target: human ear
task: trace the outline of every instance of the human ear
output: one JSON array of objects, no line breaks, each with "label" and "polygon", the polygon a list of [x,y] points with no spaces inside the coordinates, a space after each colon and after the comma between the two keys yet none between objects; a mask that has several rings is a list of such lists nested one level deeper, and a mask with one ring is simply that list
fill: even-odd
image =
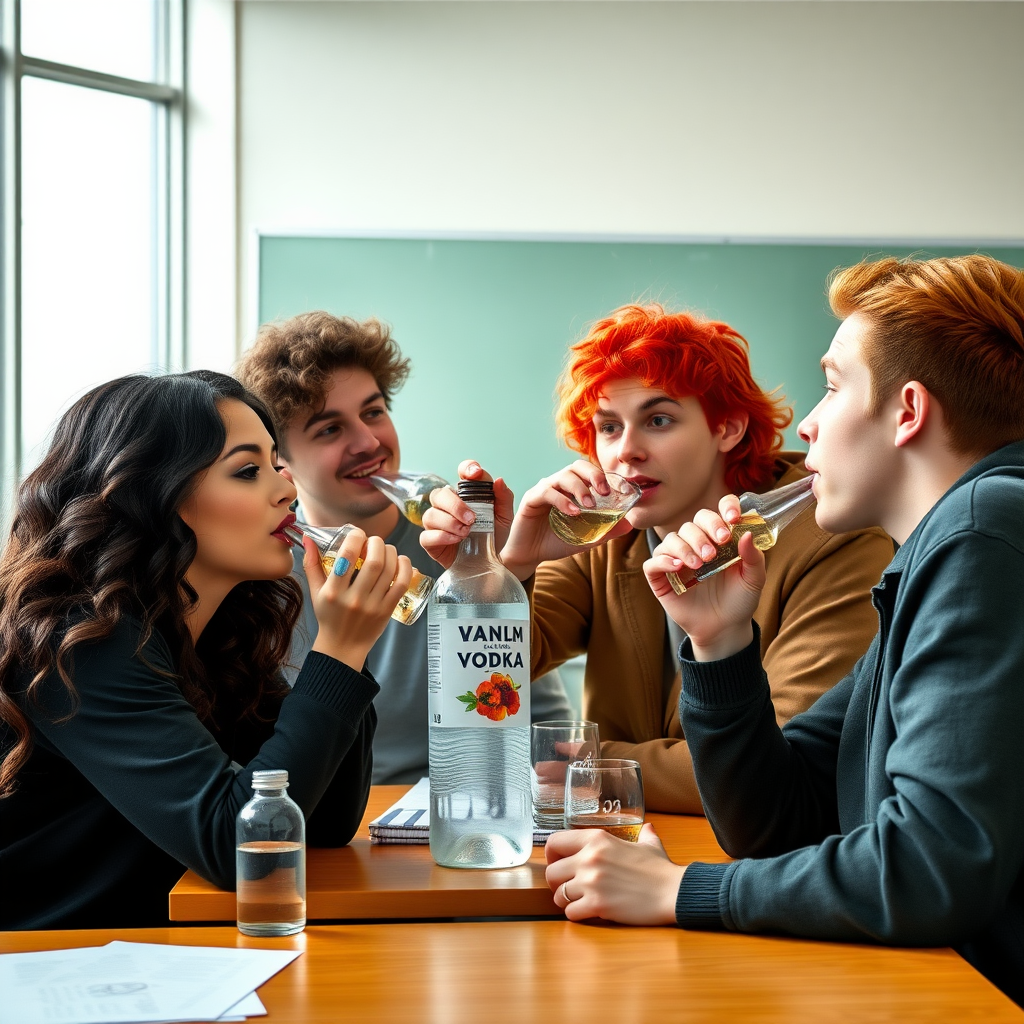
[{"label": "human ear", "polygon": [[930,393],[919,381],[909,381],[901,387],[896,404],[896,431],[894,441],[896,447],[901,447],[920,434],[929,418],[930,410]]},{"label": "human ear", "polygon": [[739,412],[726,418],[718,428],[719,442],[719,451],[724,453],[732,450],[744,438],[749,422],[749,415],[745,412]]},{"label": "human ear", "polygon": [[285,459],[278,456],[278,461],[277,459],[280,475],[282,476],[294,485],[295,483],[292,472]]}]

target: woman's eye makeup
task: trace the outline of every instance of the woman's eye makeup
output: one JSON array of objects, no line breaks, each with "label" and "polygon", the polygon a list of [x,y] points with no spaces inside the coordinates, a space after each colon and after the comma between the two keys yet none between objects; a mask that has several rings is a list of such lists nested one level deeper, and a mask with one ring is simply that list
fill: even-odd
[{"label": "woman's eye makeup", "polygon": [[259,472],[259,468],[255,463],[250,463],[239,469],[232,475],[237,478],[245,480],[255,480]]}]

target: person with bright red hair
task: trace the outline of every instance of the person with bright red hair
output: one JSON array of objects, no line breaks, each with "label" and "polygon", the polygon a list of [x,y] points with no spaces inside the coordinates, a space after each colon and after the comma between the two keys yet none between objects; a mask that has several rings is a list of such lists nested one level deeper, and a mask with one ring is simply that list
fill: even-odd
[{"label": "person with bright red hair", "polygon": [[[496,537],[504,564],[530,588],[533,609],[532,672],[534,677],[585,652],[584,716],[598,723],[604,756],[636,759],[641,764],[647,806],[655,811],[704,813],[677,711],[681,679],[676,652],[684,636],[653,595],[641,568],[661,539],[730,492],[770,490],[805,476],[802,453],[782,452],[782,432],[793,416],[778,397],[764,392],[752,378],[746,340],[728,325],[654,304],[625,306],[593,325],[587,336],[572,347],[560,385],[559,432],[565,443],[585,457],[529,489],[513,519],[511,493],[501,480],[495,480]],[[768,577],[755,617],[761,628],[761,648],[780,724],[811,705],[823,691],[843,677],[866,650],[877,627],[869,590],[893,555],[892,540],[878,528],[833,535],[818,528],[809,510],[787,528],[767,555]],[[587,485],[607,494],[606,472],[618,473],[641,487],[641,499],[600,543],[571,547],[551,532],[548,515],[553,506],[572,516],[593,504]],[[435,491],[435,507],[425,515],[421,544],[438,562],[449,565],[474,516],[452,491]],[[459,467],[465,479],[486,475],[477,462]]]},{"label": "person with bright red hair", "polygon": [[688,634],[678,653],[683,679],[679,708],[708,817],[731,863],[672,863],[649,823],[632,844],[597,830],[559,831],[548,840],[546,879],[566,918],[796,936],[810,939],[936,947],[949,946],[1024,1008],[1024,547],[1024,270],[980,254],[926,260],[883,258],[834,272],[828,300],[840,323],[821,362],[826,393],[799,426],[817,499],[815,518],[824,530],[847,531],[880,526],[900,545],[872,591],[879,629],[863,659],[808,710],[779,729],[762,663],[757,607],[773,570],[746,535],[738,544],[741,561],[684,594],[677,596],[665,575],[704,559],[700,552],[740,516],[735,494],[703,509],[658,545],[643,570],[664,611]]}]

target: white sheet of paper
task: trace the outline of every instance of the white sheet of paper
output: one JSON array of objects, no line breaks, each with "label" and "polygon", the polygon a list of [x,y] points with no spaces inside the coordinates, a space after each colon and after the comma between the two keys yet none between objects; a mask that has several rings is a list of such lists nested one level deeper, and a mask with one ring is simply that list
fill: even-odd
[{"label": "white sheet of paper", "polygon": [[[394,827],[407,826],[411,815],[415,818],[418,825],[429,828],[430,787],[428,777],[423,777],[394,804],[370,822],[371,827],[384,824]],[[413,815],[418,811],[422,813]]]},{"label": "white sheet of paper", "polygon": [[199,947],[114,941],[103,947],[0,955],[0,989],[4,994],[4,1018],[22,1024],[128,1024],[190,1020],[215,1020],[225,1014],[240,1015],[237,1004],[299,955],[302,951]]},{"label": "white sheet of paper", "polygon": [[251,992],[217,1019],[222,1022],[231,1021],[240,1021],[253,1016],[267,1016],[267,1011],[255,991]]}]

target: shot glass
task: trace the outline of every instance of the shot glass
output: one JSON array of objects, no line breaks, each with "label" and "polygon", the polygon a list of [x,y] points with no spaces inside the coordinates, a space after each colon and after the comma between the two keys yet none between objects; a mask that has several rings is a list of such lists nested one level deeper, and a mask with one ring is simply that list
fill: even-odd
[{"label": "shot glass", "polygon": [[[316,543],[320,553],[322,566],[325,573],[330,574],[336,561],[337,553],[345,537],[354,528],[349,524],[336,528],[320,528],[299,521],[283,530],[293,544],[301,548],[303,535],[309,536]],[[435,582],[434,578],[421,574],[414,566],[410,583],[392,614],[391,618],[405,625],[412,625],[423,612]],[[362,559],[358,557],[353,570],[358,571],[362,565]]]},{"label": "shot glass", "polygon": [[642,493],[639,487],[628,480],[614,473],[606,473],[605,477],[610,489],[609,495],[601,495],[591,485],[590,493],[594,501],[594,508],[582,508],[578,515],[569,516],[553,506],[549,513],[549,522],[552,530],[559,538],[571,545],[583,545],[593,543],[599,540],[636,504]]},{"label": "shot glass", "polygon": [[645,811],[641,770],[638,761],[622,759],[597,759],[572,762],[567,768],[564,803],[565,827],[569,829],[601,829],[630,842],[636,842],[643,824]]},{"label": "shot glass", "polygon": [[417,526],[423,527],[422,515],[430,508],[430,495],[433,490],[449,486],[448,482],[436,474],[399,471],[372,475],[369,479],[372,484],[392,501],[400,510],[404,516]]},{"label": "shot glass", "polygon": [[566,774],[569,762],[600,756],[600,744],[597,724],[589,721],[556,720],[532,724],[531,730],[531,775],[534,819],[539,828],[562,829]]}]

